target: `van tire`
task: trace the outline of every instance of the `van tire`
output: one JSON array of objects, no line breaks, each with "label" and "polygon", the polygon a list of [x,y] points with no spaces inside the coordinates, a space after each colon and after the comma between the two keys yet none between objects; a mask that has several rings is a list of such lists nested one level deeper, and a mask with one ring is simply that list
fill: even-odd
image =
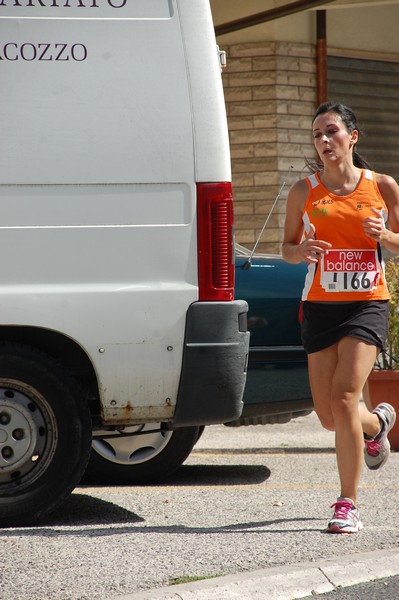
[{"label": "van tire", "polygon": [[85,476],[85,481],[112,484],[126,484],[131,485],[156,483],[165,479],[178,469],[188,457],[193,447],[198,440],[201,433],[201,427],[187,427],[172,431],[160,429],[160,423],[152,423],[143,426],[126,428],[121,432],[148,431],[148,435],[124,436],[117,438],[101,438],[101,434],[117,434],[117,432],[104,431],[94,433],[99,438],[93,440],[91,454]]},{"label": "van tire", "polygon": [[90,454],[92,428],[90,414],[84,395],[75,380],[56,362],[50,357],[33,348],[18,344],[0,343],[0,431],[1,435],[0,454],[0,526],[17,526],[35,524],[64,501],[80,481]]}]

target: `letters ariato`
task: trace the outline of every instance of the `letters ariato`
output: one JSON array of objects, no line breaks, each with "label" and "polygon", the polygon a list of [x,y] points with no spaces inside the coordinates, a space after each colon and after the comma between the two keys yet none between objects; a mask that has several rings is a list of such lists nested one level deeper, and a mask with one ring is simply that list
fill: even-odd
[{"label": "letters ariato", "polygon": [[[16,0],[0,0],[0,6],[19,7],[33,7],[44,8],[42,7],[58,8],[62,7],[69,8],[73,7],[84,8],[99,8],[100,5],[97,0],[90,0],[85,3],[84,0],[51,0],[49,1],[37,0]],[[126,4],[128,0],[106,0],[105,4],[106,4],[111,8],[123,8]]]}]

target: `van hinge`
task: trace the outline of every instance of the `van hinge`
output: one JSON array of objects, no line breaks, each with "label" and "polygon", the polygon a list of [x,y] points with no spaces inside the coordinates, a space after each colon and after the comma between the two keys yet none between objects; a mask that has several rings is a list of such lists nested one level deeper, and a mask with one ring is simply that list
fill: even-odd
[{"label": "van hinge", "polygon": [[226,51],[222,50],[221,51],[218,45],[217,48],[219,58],[219,62],[221,71],[227,66],[227,58]]}]

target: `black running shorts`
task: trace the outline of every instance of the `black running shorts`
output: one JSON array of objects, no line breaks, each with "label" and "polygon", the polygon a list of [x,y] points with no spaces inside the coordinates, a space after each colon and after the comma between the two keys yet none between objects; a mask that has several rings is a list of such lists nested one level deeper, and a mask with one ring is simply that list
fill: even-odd
[{"label": "black running shorts", "polygon": [[382,301],[336,302],[327,303],[304,301],[302,308],[302,317],[301,328],[302,342],[307,353],[317,352],[338,342],[342,337],[349,336],[362,340],[384,350],[388,331],[389,309],[389,300]]}]

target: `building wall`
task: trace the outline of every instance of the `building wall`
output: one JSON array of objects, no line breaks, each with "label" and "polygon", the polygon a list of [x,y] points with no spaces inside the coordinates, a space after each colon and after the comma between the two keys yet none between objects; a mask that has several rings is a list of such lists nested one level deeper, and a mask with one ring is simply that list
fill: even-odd
[{"label": "building wall", "polygon": [[228,67],[223,77],[230,135],[236,222],[236,238],[238,242],[250,248],[255,244],[267,216],[283,183],[285,184],[258,247],[258,251],[279,253],[284,219],[286,194],[291,183],[304,175],[305,157],[313,157],[313,146],[311,140],[311,117],[314,111],[316,91],[314,48],[308,44],[277,42],[234,44],[226,48],[228,55]]},{"label": "building wall", "polygon": [[[389,53],[399,55],[399,38],[398,34],[399,16],[399,0],[337,0],[324,6],[327,14],[327,38],[329,47],[381,53]],[[283,41],[305,43],[316,43],[316,8],[298,13],[218,37],[218,42],[223,45],[269,41]],[[218,25],[281,6],[289,5],[293,0],[210,0],[214,22]]]},{"label": "building wall", "polygon": [[365,2],[358,8],[332,8],[327,10],[327,39],[329,48],[333,48],[372,53],[376,56],[381,53],[391,55],[394,60],[398,60],[399,54],[399,38],[398,34],[399,22],[399,2],[397,0],[389,4],[382,2],[372,6],[367,6]]},{"label": "building wall", "polygon": [[[284,182],[283,189],[258,246],[258,252],[279,252],[282,241],[286,194],[291,183],[307,174],[305,159],[314,157],[311,137],[311,118],[316,106],[316,11],[312,10],[299,13],[218,37],[219,46],[227,51],[228,65],[223,75],[231,144],[236,223],[236,238],[238,242],[252,249],[279,191]],[[372,0],[379,6],[368,6],[363,2],[355,9],[355,0],[349,7],[343,8],[326,6],[328,52],[343,56],[358,56],[399,61],[399,37],[396,32],[399,21],[399,3],[380,0]],[[289,3],[284,0],[211,0],[213,17],[216,25]]]}]

